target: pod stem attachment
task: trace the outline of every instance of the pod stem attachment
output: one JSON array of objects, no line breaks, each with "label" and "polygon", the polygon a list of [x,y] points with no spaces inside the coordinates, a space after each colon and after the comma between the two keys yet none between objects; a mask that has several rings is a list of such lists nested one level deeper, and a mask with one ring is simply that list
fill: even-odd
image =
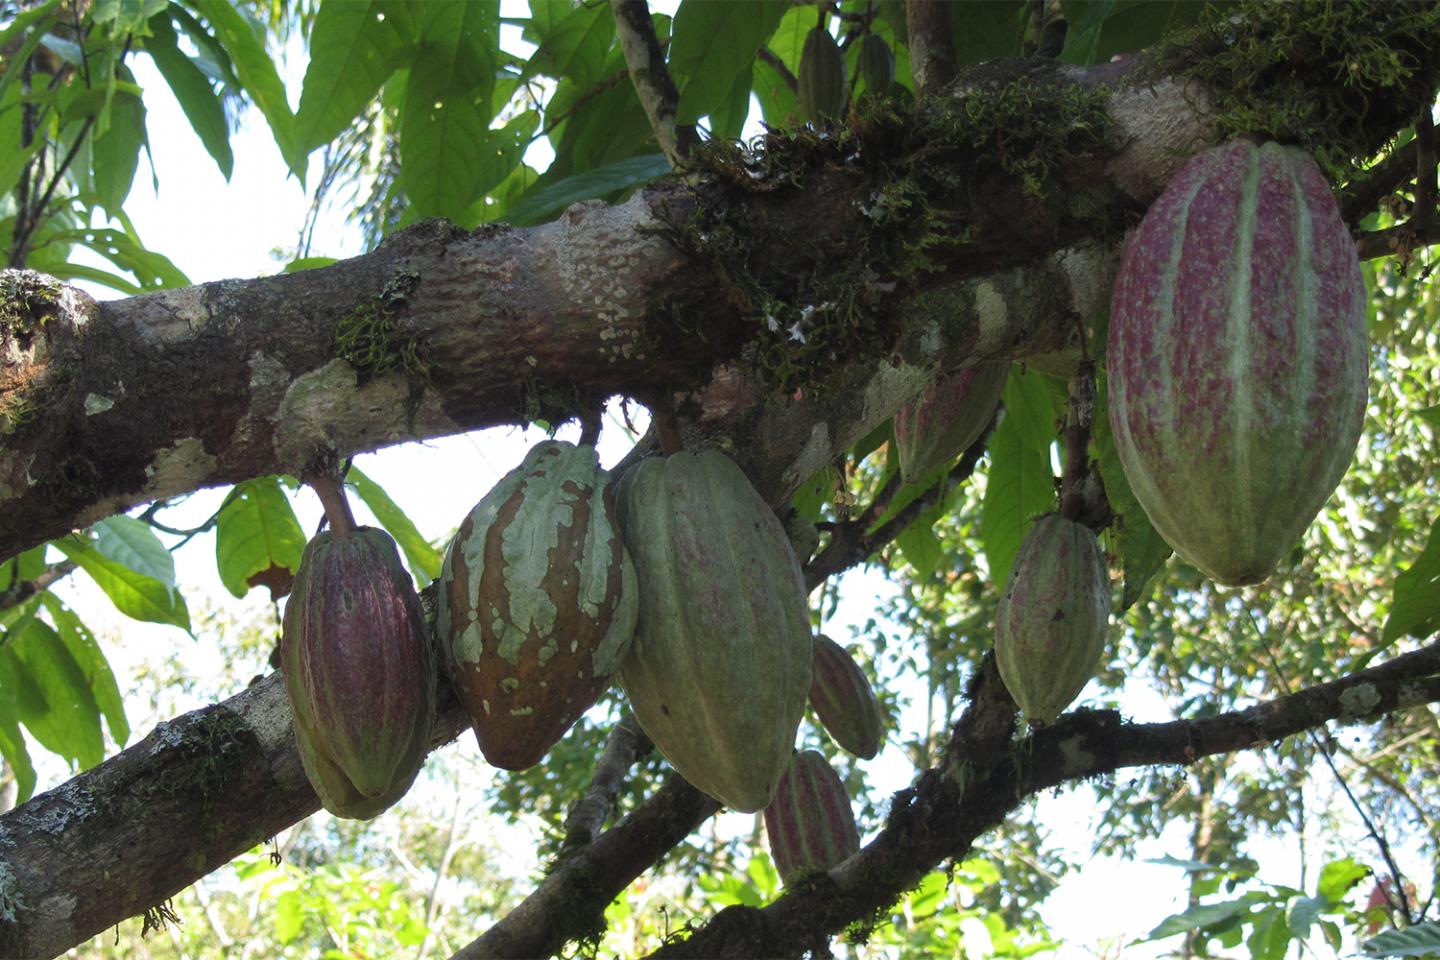
[{"label": "pod stem attachment", "polygon": [[317,494],[321,502],[331,529],[337,534],[345,534],[354,530],[356,523],[341,481],[337,475],[327,474],[309,477],[306,481]]}]

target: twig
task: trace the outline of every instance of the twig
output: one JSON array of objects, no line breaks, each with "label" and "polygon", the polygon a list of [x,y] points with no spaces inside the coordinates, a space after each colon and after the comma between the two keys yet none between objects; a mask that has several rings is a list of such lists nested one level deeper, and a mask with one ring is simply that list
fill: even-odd
[{"label": "twig", "polygon": [[76,564],[68,559],[49,567],[33,579],[14,582],[0,594],[0,610],[11,608],[50,588],[53,584],[67,576],[76,569]]},{"label": "twig", "polygon": [[613,808],[617,797],[633,764],[651,751],[654,747],[629,711],[611,731],[597,763],[590,787],[569,813],[564,824],[565,836],[559,855],[561,860],[590,845],[600,833]]},{"label": "twig", "polygon": [[1388,256],[1403,256],[1415,248],[1440,243],[1440,222],[1434,221],[1423,225],[1411,220],[1393,227],[1359,234],[1355,238],[1358,255],[1362,261]]},{"label": "twig", "polygon": [[618,35],[630,77],[661,149],[672,164],[678,166],[698,140],[693,126],[676,124],[679,92],[666,66],[647,3],[643,0],[611,0]]},{"label": "twig", "polygon": [[792,93],[798,94],[798,79],[779,56],[768,48],[763,46],[757,51],[757,55],[760,60],[773,68]]}]

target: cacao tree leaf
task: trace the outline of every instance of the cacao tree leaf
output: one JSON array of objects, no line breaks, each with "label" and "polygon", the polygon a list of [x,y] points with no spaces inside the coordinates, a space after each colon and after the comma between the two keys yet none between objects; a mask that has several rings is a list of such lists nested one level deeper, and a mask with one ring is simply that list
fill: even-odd
[{"label": "cacao tree leaf", "polygon": [[60,638],[83,674],[92,697],[104,718],[113,740],[123,748],[129,738],[130,730],[122,696],[110,665],[93,634],[76,613],[51,593],[42,596],[42,604],[54,622]]},{"label": "cacao tree leaf", "polygon": [[506,219],[516,226],[532,226],[551,219],[573,203],[603,196],[640,185],[669,172],[670,164],[663,154],[645,154],[584,172],[527,192],[510,211]]},{"label": "cacao tree leaf", "polygon": [[1111,529],[1123,564],[1123,594],[1118,612],[1124,612],[1146,595],[1148,586],[1173,552],[1155,529],[1130,488],[1115,447],[1109,421],[1105,377],[1097,376],[1097,395],[1092,427],[1092,436],[1099,468],[1107,499],[1117,519]]},{"label": "cacao tree leaf", "polygon": [[998,58],[1019,55],[1026,22],[1026,5],[1024,0],[971,0],[967,3],[950,5],[951,28],[955,47],[957,67]]},{"label": "cacao tree leaf", "polygon": [[1410,567],[1396,576],[1391,606],[1382,635],[1383,642],[1389,643],[1407,634],[1422,638],[1440,628],[1440,518],[1436,518],[1423,551]]},{"label": "cacao tree leaf", "polygon": [[1026,442],[1008,412],[993,433],[988,446],[990,461],[981,513],[981,532],[992,581],[999,586],[1005,583],[1015,556],[1034,518],[1053,508],[1055,501],[1054,480],[1047,451],[1042,453]]},{"label": "cacao tree leaf", "polygon": [[234,64],[225,48],[212,32],[181,5],[172,3],[168,10],[174,24],[197,47],[193,59],[196,65],[208,78],[222,86],[222,93],[228,91],[238,93],[245,87],[236,73]]},{"label": "cacao tree leaf", "polygon": [[1345,858],[1324,864],[1317,886],[1317,895],[1323,898],[1331,905],[1339,905],[1357,884],[1372,874],[1370,868],[1350,858]]},{"label": "cacao tree leaf", "polygon": [[236,597],[244,597],[250,588],[249,579],[273,567],[281,567],[297,572],[306,542],[306,537],[277,478],[272,476],[253,479],[237,485],[217,518],[216,554],[218,572],[224,586]]},{"label": "cacao tree leaf", "polygon": [[154,15],[168,6],[170,0],[96,0],[92,9],[92,19],[97,23],[110,23],[114,25],[114,33],[125,34],[136,32]]},{"label": "cacao tree leaf", "polygon": [[324,256],[313,256],[294,259],[286,264],[282,271],[284,273],[294,273],[310,269],[316,269],[332,265],[337,262],[339,258]]},{"label": "cacao tree leaf", "polygon": [[[126,90],[117,90],[109,105],[109,121],[103,132],[94,138],[91,145],[93,184],[101,206],[112,215],[119,212],[130,190],[138,164],[140,148],[148,143],[145,122],[146,111],[140,97]],[[117,79],[133,85],[134,79],[129,69],[122,65],[116,68]]]},{"label": "cacao tree leaf", "polygon": [[344,480],[355,487],[356,493],[374,515],[384,529],[391,534],[404,552],[410,568],[422,587],[439,577],[443,557],[440,551],[423,536],[406,514],[390,497],[383,488],[352,464]]},{"label": "cacao tree leaf", "polygon": [[899,534],[895,541],[904,558],[915,570],[919,579],[929,578],[938,568],[945,555],[945,551],[933,530],[933,519],[926,523],[927,517],[922,517]]},{"label": "cacao tree leaf", "polygon": [[[7,53],[8,62],[14,64],[25,64],[48,36],[45,21],[59,4],[59,0],[50,0],[32,10],[22,12],[0,32],[0,48],[14,53]],[[12,83],[25,72],[17,69],[0,70],[0,102],[4,101]],[[14,49],[15,41],[22,36],[26,38]],[[19,144],[17,140],[5,142],[8,150],[12,144]]]},{"label": "cacao tree leaf", "polygon": [[539,113],[529,109],[515,116],[500,129],[487,131],[487,141],[482,151],[480,166],[472,172],[474,189],[480,194],[465,212],[458,217],[457,222],[468,229],[492,219],[493,198],[485,196],[501,185],[520,164],[523,156],[540,121]]},{"label": "cacao tree leaf", "polygon": [[498,6],[490,3],[469,3],[464,0],[434,0],[424,6],[420,44],[410,62],[400,126],[401,180],[418,216],[447,216],[455,219],[482,193],[475,188],[474,173],[483,163],[488,143],[498,51]]},{"label": "cacao tree leaf", "polygon": [[752,77],[753,93],[760,105],[763,119],[767,125],[779,128],[791,126],[799,120],[798,98],[778,70],[766,60],[756,60]]},{"label": "cacao tree leaf", "polygon": [[590,89],[603,78],[602,70],[615,36],[614,17],[609,8],[602,4],[572,6],[570,0],[532,0],[530,28],[538,47],[525,67],[524,76],[541,74],[557,78],[568,78],[581,88]]},{"label": "cacao tree leaf", "polygon": [[1067,386],[1056,378],[1031,369],[1024,369],[1013,365],[1002,396],[1007,416],[1027,444],[1035,450],[1048,452],[1056,440],[1064,415],[1067,398]]},{"label": "cacao tree leaf", "polygon": [[1365,955],[1371,957],[1424,957],[1440,952],[1440,922],[1432,921],[1413,925],[1405,929],[1388,931],[1362,943],[1360,947]]},{"label": "cacao tree leaf", "polygon": [[413,21],[406,6],[385,0],[353,0],[345,3],[321,4],[316,14],[309,47],[310,56],[295,117],[295,137],[298,148],[308,152],[331,141],[372,101],[397,65],[405,48],[412,40]]},{"label": "cacao tree leaf", "polygon": [[169,11],[152,16],[148,23],[150,36],[144,40],[144,48],[170,88],[192,128],[226,180],[230,179],[233,168],[233,155],[229,139],[229,130],[222,104],[205,73],[179,48],[176,33]]},{"label": "cacao tree leaf", "polygon": [[730,140],[739,139],[748,116],[753,78],[753,66],[747,63],[736,75],[722,100],[709,112],[711,138]]},{"label": "cacao tree leaf", "polygon": [[194,0],[193,6],[212,25],[214,38],[227,55],[240,82],[266,120],[282,156],[292,173],[304,181],[308,152],[299,146],[295,136],[294,119],[274,61],[266,50],[255,26],[243,11],[226,0]]},{"label": "cacao tree leaf", "polygon": [[1322,897],[1301,896],[1290,897],[1285,904],[1284,922],[1292,937],[1303,939],[1308,939],[1312,927],[1318,920],[1320,915],[1328,905],[1328,901]]},{"label": "cacao tree leaf", "polygon": [[92,529],[96,536],[95,547],[100,553],[114,561],[173,589],[176,584],[173,558],[149,525],[140,520],[123,514],[110,517],[97,523]]},{"label": "cacao tree leaf", "polygon": [[1210,904],[1201,904],[1166,918],[1143,939],[1135,942],[1142,943],[1161,939],[1195,930],[1209,927],[1227,920],[1249,914],[1256,905],[1265,899],[1263,894],[1252,893],[1233,900]]},{"label": "cacao tree leaf", "polygon": [[34,155],[46,144],[45,137],[34,137],[29,145],[23,145],[22,122],[25,113],[20,107],[20,92],[18,87],[14,87],[8,92],[12,95],[0,102],[0,143],[6,144],[6,149],[0,153],[0,195],[9,195],[17,183],[21,173]]},{"label": "cacao tree leaf", "polygon": [[[30,695],[17,698],[20,718],[39,744],[85,769],[100,762],[104,754],[99,711],[84,673],[56,632],[43,621],[34,618],[21,631],[10,631],[5,649],[17,680],[22,673],[33,688]],[[26,681],[19,680],[22,689]]]},{"label": "cacao tree leaf", "polygon": [[[1061,8],[1067,22],[1066,38],[1058,59],[1068,63],[1087,64],[1106,62],[1117,54],[1132,53],[1152,44],[1170,31],[1195,23],[1208,5],[1188,0],[1062,0]],[[1216,9],[1232,5],[1225,2],[1209,4]]]},{"label": "cacao tree leaf", "polygon": [[175,588],[117,562],[99,552],[90,542],[78,534],[56,541],[52,544],[89,575],[122,613],[135,619],[177,626],[189,632],[190,628],[188,613],[183,596]]},{"label": "cacao tree leaf", "polygon": [[798,515],[813,522],[818,521],[821,517],[824,506],[830,503],[835,489],[836,473],[835,468],[826,466],[801,485],[792,498],[792,504]]},{"label": "cacao tree leaf", "polygon": [[1440,404],[1420,409],[1416,412],[1418,417],[1427,422],[1435,426],[1440,427]]},{"label": "cacao tree leaf", "polygon": [[725,105],[739,73],[753,61],[758,48],[773,33],[790,6],[789,0],[732,0],[726,3],[716,3],[711,0],[682,0],[674,18],[668,66],[680,91],[677,123],[691,123]]},{"label": "cacao tree leaf", "polygon": [[1284,960],[1292,935],[1286,920],[1286,911],[1281,907],[1277,906],[1260,911],[1255,915],[1253,932],[1246,942],[1250,956],[1256,960]]},{"label": "cacao tree leaf", "polygon": [[[123,231],[106,228],[56,230],[51,236],[51,242],[58,244],[73,244],[87,247],[116,265],[134,274],[144,290],[152,290],[187,286],[191,283],[184,273],[162,254],[146,249]],[[57,269],[74,271],[72,266],[54,265]]]},{"label": "cacao tree leaf", "polygon": [[17,789],[16,800],[17,805],[26,801],[33,793],[37,778],[8,688],[3,688],[4,692],[0,694],[0,756],[6,761],[15,780]]}]

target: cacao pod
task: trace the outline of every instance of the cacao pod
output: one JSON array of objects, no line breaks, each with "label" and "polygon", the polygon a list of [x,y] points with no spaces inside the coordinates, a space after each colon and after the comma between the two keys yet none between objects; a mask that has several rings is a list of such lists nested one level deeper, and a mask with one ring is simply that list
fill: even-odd
[{"label": "cacao pod", "polygon": [[1103,553],[1095,535],[1089,528],[1052,513],[1038,520],[1026,536],[1013,563],[997,608],[994,657],[1002,679],[1026,719],[1038,725],[1053,722],[1096,672],[1104,649],[1112,593]]},{"label": "cacao pod", "polygon": [[813,680],[809,695],[810,703],[822,725],[839,746],[862,759],[873,759],[879,752],[883,738],[883,717],[878,700],[866,676],[845,649],[821,633],[814,640]]},{"label": "cacao pod", "polygon": [[378,814],[407,791],[427,754],[435,713],[435,670],[428,629],[418,596],[392,539],[383,530],[361,527],[345,533],[320,532],[306,547],[283,618],[281,660],[302,765],[326,809],[339,816],[365,820]]},{"label": "cacao pod", "polygon": [[1237,140],[1193,157],[1167,186],[1127,242],[1115,284],[1107,354],[1109,413],[1114,441],[1127,479],[1154,527],[1177,553],[1223,585],[1252,584],[1266,579],[1329,498],[1347,468],[1361,432],[1367,396],[1366,292],[1355,249],[1327,183],[1311,157],[1299,148]]},{"label": "cacao pod", "polygon": [[618,533],[613,494],[594,447],[544,440],[529,451],[521,465],[501,479],[465,518],[448,548],[441,574],[436,628],[446,654],[457,696],[467,713],[485,760],[498,767],[519,771],[537,763],[609,685],[633,639],[638,601],[634,568]]},{"label": "cacao pod", "polygon": [[800,108],[806,120],[817,125],[843,117],[849,97],[844,54],[828,30],[818,26],[808,33],[804,42],[797,75]]},{"label": "cacao pod", "polygon": [[862,39],[859,54],[859,74],[865,85],[864,96],[884,97],[888,95],[895,81],[896,66],[894,56],[889,46],[883,38],[870,32]]},{"label": "cacao pod", "polygon": [[619,675],[639,724],[675,769],[694,786],[738,811],[754,812],[767,805],[788,763],[811,683],[812,645],[806,595],[799,564],[778,519],[732,460],[712,450],[642,460],[623,475],[617,491],[621,532],[635,562],[641,600],[635,641]]},{"label": "cacao pod", "polygon": [[939,378],[914,399],[902,405],[894,418],[894,432],[902,479],[906,483],[917,482],[939,467],[950,463],[979,438],[991,420],[1000,401],[1010,368],[1009,362],[978,364]]},{"label": "cacao pod", "polygon": [[809,871],[829,871],[859,850],[859,834],[848,794],[841,780],[822,754],[812,749],[795,754],[779,785],[774,797],[764,809],[764,818],[769,846],[777,871],[784,882],[789,885]]}]

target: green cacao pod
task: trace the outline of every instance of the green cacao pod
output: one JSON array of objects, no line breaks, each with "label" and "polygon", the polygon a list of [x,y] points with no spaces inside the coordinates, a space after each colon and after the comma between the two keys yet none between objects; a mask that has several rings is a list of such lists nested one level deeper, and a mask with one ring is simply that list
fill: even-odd
[{"label": "green cacao pod", "polygon": [[365,820],[378,814],[407,792],[426,756],[435,715],[435,671],[429,633],[418,595],[390,536],[381,530],[361,527],[346,533],[321,532],[305,548],[283,619],[281,661],[302,765],[326,809],[339,816]]},{"label": "green cacao pod", "polygon": [[848,794],[842,782],[821,753],[813,750],[796,752],[780,783],[774,797],[764,810],[767,839],[777,871],[786,884],[792,884],[806,873],[830,870],[859,850],[859,834]]},{"label": "green cacao pod", "polygon": [[896,66],[894,56],[889,46],[883,38],[870,32],[861,41],[859,53],[859,74],[865,85],[863,97],[873,96],[884,97],[888,95],[895,81]]},{"label": "green cacao pod", "polygon": [[819,530],[814,522],[797,513],[791,513],[783,525],[798,560],[803,564],[810,559],[819,543]]},{"label": "green cacao pod", "polygon": [[883,739],[883,715],[877,698],[866,676],[845,649],[824,634],[815,636],[813,678],[809,698],[812,708],[826,730],[839,746],[862,759],[873,759],[879,752]]},{"label": "green cacao pod", "polygon": [[894,431],[902,478],[907,483],[917,482],[939,467],[950,463],[979,438],[991,420],[999,403],[1009,372],[1009,362],[978,364],[939,378],[914,399],[901,406],[894,419]]},{"label": "green cacao pod", "polygon": [[1127,480],[1155,528],[1181,556],[1224,585],[1250,584],[1265,580],[1332,494],[1353,455],[1363,423],[1367,395],[1366,292],[1355,249],[1326,181],[1311,157],[1299,148],[1237,140],[1193,157],[1168,185],[1127,242],[1115,284],[1107,352],[1109,413],[1114,440]]},{"label": "green cacao pod", "polygon": [[797,76],[800,108],[806,120],[816,125],[843,118],[849,97],[844,54],[828,30],[818,26],[808,33],[804,42]]},{"label": "green cacao pod", "polygon": [[806,596],[799,564],[778,519],[732,460],[712,450],[645,459],[626,472],[617,488],[621,530],[635,563],[641,601],[635,641],[619,675],[640,726],[674,767],[689,783],[736,810],[753,813],[767,805],[788,763],[811,683],[812,645]]},{"label": "green cacao pod", "polygon": [[1111,590],[1103,552],[1091,529],[1052,513],[1038,520],[1026,536],[1015,559],[1001,597],[996,615],[995,652],[998,671],[1021,712],[1031,723],[1046,724],[1054,721],[1096,672],[1103,652],[1111,603]]},{"label": "green cacao pod", "polygon": [[609,685],[629,649],[634,634],[638,598],[634,568],[617,529],[613,493],[593,447],[546,440],[530,450],[521,465],[501,479],[464,519],[447,551],[441,575],[436,627],[447,657],[457,696],[470,719],[483,755],[494,766],[517,771],[535,765]]}]

